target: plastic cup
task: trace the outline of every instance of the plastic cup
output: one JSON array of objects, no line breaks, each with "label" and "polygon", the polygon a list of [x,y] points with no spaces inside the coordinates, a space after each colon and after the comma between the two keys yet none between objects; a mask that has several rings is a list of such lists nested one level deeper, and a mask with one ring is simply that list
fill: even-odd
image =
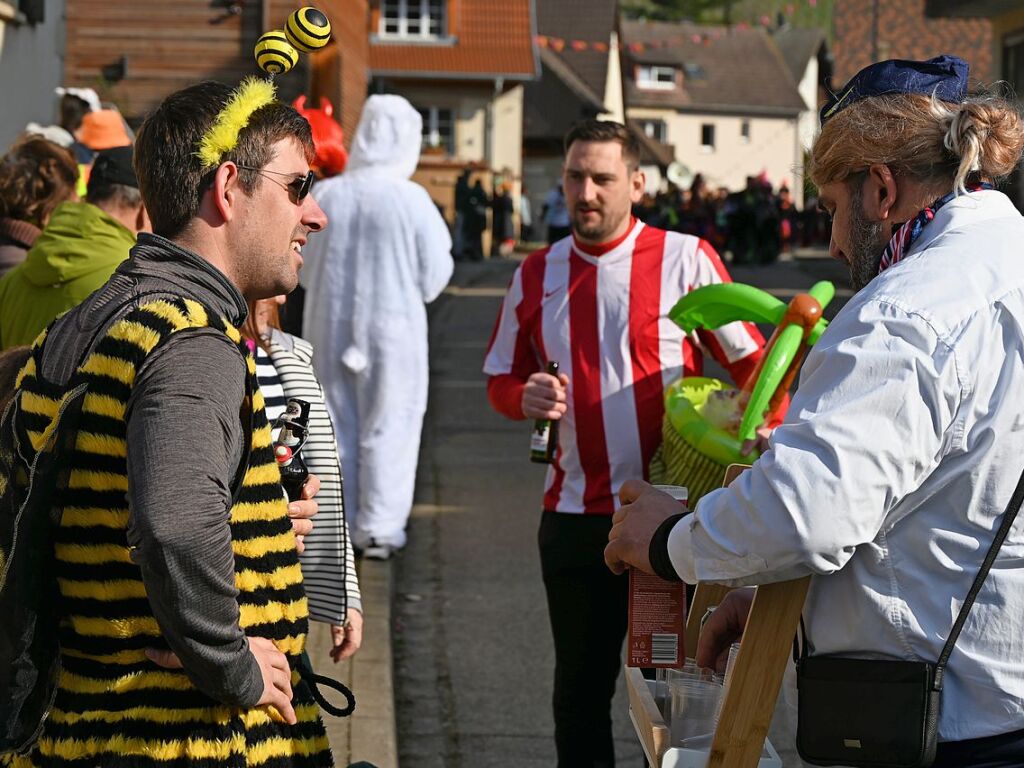
[{"label": "plastic cup", "polygon": [[730,676],[737,659],[740,648],[740,644],[739,642],[731,644],[730,648],[725,673],[725,680],[727,681]]},{"label": "plastic cup", "polygon": [[684,746],[687,741],[714,733],[716,718],[723,688],[709,680],[676,679],[669,682],[671,705],[671,722],[670,733],[672,746]]},{"label": "plastic cup", "polygon": [[670,669],[666,670],[666,680],[669,685],[675,680],[683,680],[705,682],[711,682],[713,674],[711,670],[701,668],[695,666],[679,669]]},{"label": "plastic cup", "polygon": [[[721,685],[726,686],[730,678],[738,656],[740,647],[740,643],[736,642],[731,645],[728,657],[725,674],[721,678]],[[720,716],[722,703],[724,702],[724,695],[722,699],[719,703],[718,710],[716,711],[715,718],[716,724]]]},{"label": "plastic cup", "polygon": [[664,692],[664,699],[658,703],[665,722],[671,725],[671,715],[672,709],[670,688],[673,681],[680,680],[706,682],[714,680],[712,670],[701,669],[692,658],[687,658],[683,667],[679,668],[673,668],[659,669],[658,692]]},{"label": "plastic cup", "polygon": [[666,723],[670,723],[670,698],[668,694],[667,669],[663,668],[657,668],[654,684],[654,697],[657,708],[662,715]]}]

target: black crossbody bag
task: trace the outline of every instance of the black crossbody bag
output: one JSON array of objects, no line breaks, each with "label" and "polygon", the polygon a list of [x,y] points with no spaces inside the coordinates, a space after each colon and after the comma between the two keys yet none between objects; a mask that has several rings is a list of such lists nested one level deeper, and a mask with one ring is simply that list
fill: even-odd
[{"label": "black crossbody bag", "polygon": [[938,725],[945,669],[968,615],[1024,500],[1024,478],[1022,474],[997,532],[947,639],[937,662],[842,658],[834,656],[808,656],[806,639],[797,659],[798,701],[797,747],[801,758],[808,763],[820,766],[850,766],[858,768],[927,768],[935,761]]}]

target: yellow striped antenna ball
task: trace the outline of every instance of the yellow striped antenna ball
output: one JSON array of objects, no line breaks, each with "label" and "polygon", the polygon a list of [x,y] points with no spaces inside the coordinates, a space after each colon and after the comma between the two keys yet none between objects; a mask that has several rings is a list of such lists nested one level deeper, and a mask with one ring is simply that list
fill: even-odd
[{"label": "yellow striped antenna ball", "polygon": [[289,43],[284,30],[277,29],[267,32],[258,39],[254,49],[254,56],[259,67],[269,74],[274,75],[286,73],[295,66],[299,58],[299,52]]},{"label": "yellow striped antenna ball", "polygon": [[331,34],[331,25],[326,15],[316,7],[306,6],[295,11],[288,16],[284,30],[289,43],[301,52],[310,53],[325,46],[329,41]]}]

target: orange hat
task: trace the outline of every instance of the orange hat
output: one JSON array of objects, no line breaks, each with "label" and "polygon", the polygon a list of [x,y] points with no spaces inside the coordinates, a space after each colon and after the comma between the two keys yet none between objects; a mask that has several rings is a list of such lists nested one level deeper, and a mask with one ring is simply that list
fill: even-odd
[{"label": "orange hat", "polygon": [[116,110],[110,108],[87,113],[83,118],[81,126],[76,133],[79,141],[87,147],[95,151],[132,145],[128,135],[121,114]]},{"label": "orange hat", "polygon": [[316,151],[313,167],[322,177],[329,177],[342,173],[349,157],[343,145],[344,134],[340,125],[333,118],[333,107],[328,99],[321,97],[321,109],[305,108],[306,97],[302,94],[293,102],[293,106],[310,124]]}]

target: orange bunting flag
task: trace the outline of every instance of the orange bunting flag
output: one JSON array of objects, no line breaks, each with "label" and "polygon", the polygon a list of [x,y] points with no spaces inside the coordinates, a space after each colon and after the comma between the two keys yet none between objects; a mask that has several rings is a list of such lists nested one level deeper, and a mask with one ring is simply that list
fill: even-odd
[{"label": "orange bunting flag", "polygon": [[594,50],[604,53],[609,51],[609,44],[604,42],[595,42],[592,46]]},{"label": "orange bunting flag", "polygon": [[538,46],[542,48],[548,48],[549,39],[545,36],[536,36],[535,40]]},{"label": "orange bunting flag", "polygon": [[588,43],[584,41],[580,40],[573,40],[571,43],[571,48],[576,51],[583,51],[588,49]]},{"label": "orange bunting flag", "polygon": [[550,47],[556,51],[559,52],[563,51],[566,45],[565,40],[560,38],[552,38],[550,42]]}]

